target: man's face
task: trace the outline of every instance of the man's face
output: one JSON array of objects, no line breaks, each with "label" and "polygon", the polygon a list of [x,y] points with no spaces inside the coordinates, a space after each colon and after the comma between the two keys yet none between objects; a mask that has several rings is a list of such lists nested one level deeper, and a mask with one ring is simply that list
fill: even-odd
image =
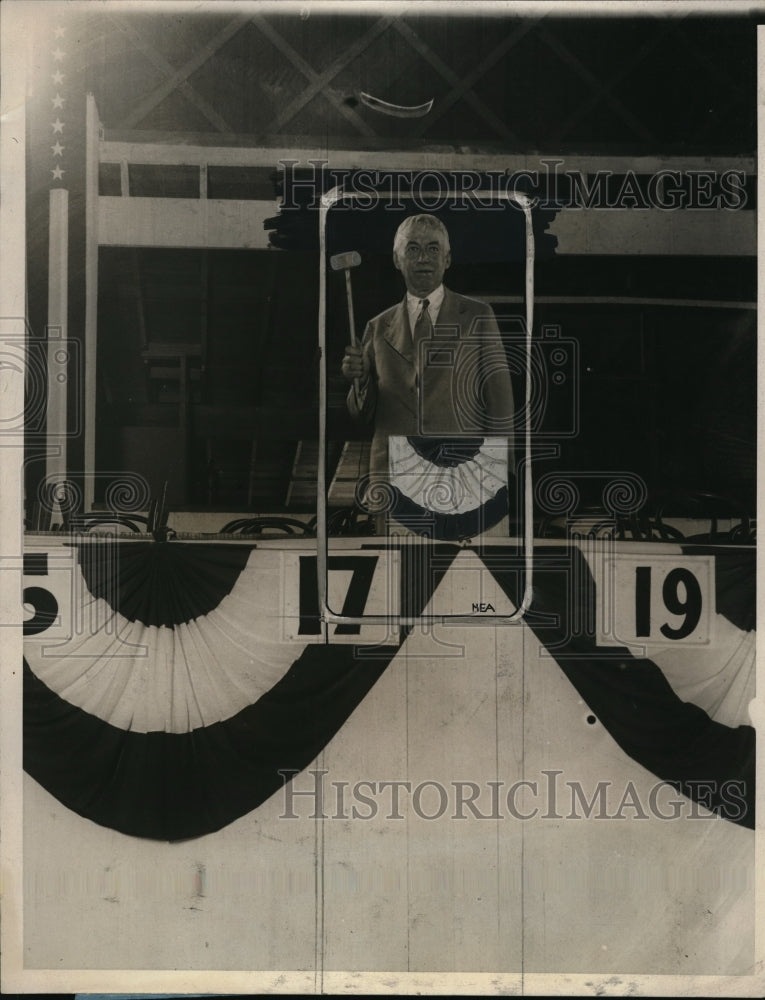
[{"label": "man's face", "polygon": [[439,231],[430,225],[424,224],[411,227],[402,249],[393,253],[394,266],[402,272],[408,292],[421,298],[425,297],[441,284],[445,270],[449,267],[451,260],[450,252],[446,247],[445,239]]}]

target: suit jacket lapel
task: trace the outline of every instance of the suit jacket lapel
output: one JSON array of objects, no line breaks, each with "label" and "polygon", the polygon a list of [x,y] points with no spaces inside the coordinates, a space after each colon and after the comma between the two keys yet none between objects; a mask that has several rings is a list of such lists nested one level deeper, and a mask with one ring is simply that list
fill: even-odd
[{"label": "suit jacket lapel", "polygon": [[407,306],[405,297],[389,319],[387,328],[384,333],[384,338],[396,352],[402,356],[409,364],[414,365],[414,359],[412,337],[409,325]]},{"label": "suit jacket lapel", "polygon": [[[444,298],[437,318],[436,327],[461,327],[462,321],[461,314],[466,311],[466,304],[445,286],[444,291]],[[453,329],[450,331],[444,330],[442,334],[446,336],[454,333]],[[457,335],[461,337],[464,333],[460,328]],[[435,336],[438,337],[438,329],[436,329]]]},{"label": "suit jacket lapel", "polygon": [[[383,336],[390,346],[410,364],[414,366],[415,362],[412,335],[409,324],[406,295],[393,312]],[[462,315],[466,310],[465,303],[458,298],[455,294],[445,287],[444,292],[444,297],[437,320],[436,327],[443,327],[459,328],[462,321]],[[454,330],[449,331],[444,330],[445,335],[453,334]]]}]

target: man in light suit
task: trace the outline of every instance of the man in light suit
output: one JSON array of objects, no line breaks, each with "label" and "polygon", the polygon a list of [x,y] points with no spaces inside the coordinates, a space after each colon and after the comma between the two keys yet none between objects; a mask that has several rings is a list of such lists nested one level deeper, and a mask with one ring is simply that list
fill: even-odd
[{"label": "man in light suit", "polygon": [[348,381],[359,381],[349,389],[347,403],[350,414],[375,425],[369,464],[371,481],[388,479],[388,436],[399,435],[437,438],[512,434],[514,408],[511,380],[494,313],[488,304],[452,292],[441,283],[451,260],[449,234],[442,222],[432,215],[415,215],[404,220],[394,236],[393,263],[403,275],[407,291],[404,300],[373,318],[367,325],[361,346],[347,346],[341,370]]}]

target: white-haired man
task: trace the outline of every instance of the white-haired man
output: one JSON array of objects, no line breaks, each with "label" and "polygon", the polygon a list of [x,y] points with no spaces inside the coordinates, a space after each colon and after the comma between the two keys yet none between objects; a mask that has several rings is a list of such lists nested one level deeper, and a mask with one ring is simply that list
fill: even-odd
[{"label": "white-haired man", "polygon": [[349,381],[358,380],[358,390],[352,385],[346,398],[350,414],[373,424],[374,432],[370,458],[370,476],[374,482],[388,477],[388,438],[393,435],[442,438],[487,435],[511,436],[514,408],[511,381],[505,354],[491,305],[453,292],[443,285],[443,277],[452,260],[447,229],[434,215],[410,215],[399,227],[394,237],[393,262],[404,278],[407,293],[402,301],[368,321],[361,346],[348,346],[342,364],[342,372]]}]

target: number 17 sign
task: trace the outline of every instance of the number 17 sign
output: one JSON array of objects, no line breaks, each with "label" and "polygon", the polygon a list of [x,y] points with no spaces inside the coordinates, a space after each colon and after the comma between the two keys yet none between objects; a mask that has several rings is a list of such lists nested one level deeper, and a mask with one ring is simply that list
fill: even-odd
[{"label": "number 17 sign", "polygon": [[606,557],[598,575],[598,644],[637,647],[680,644],[687,645],[708,645],[713,639],[713,626],[715,611],[714,558],[709,555],[689,556],[681,553],[645,552],[641,554],[620,554]]}]

